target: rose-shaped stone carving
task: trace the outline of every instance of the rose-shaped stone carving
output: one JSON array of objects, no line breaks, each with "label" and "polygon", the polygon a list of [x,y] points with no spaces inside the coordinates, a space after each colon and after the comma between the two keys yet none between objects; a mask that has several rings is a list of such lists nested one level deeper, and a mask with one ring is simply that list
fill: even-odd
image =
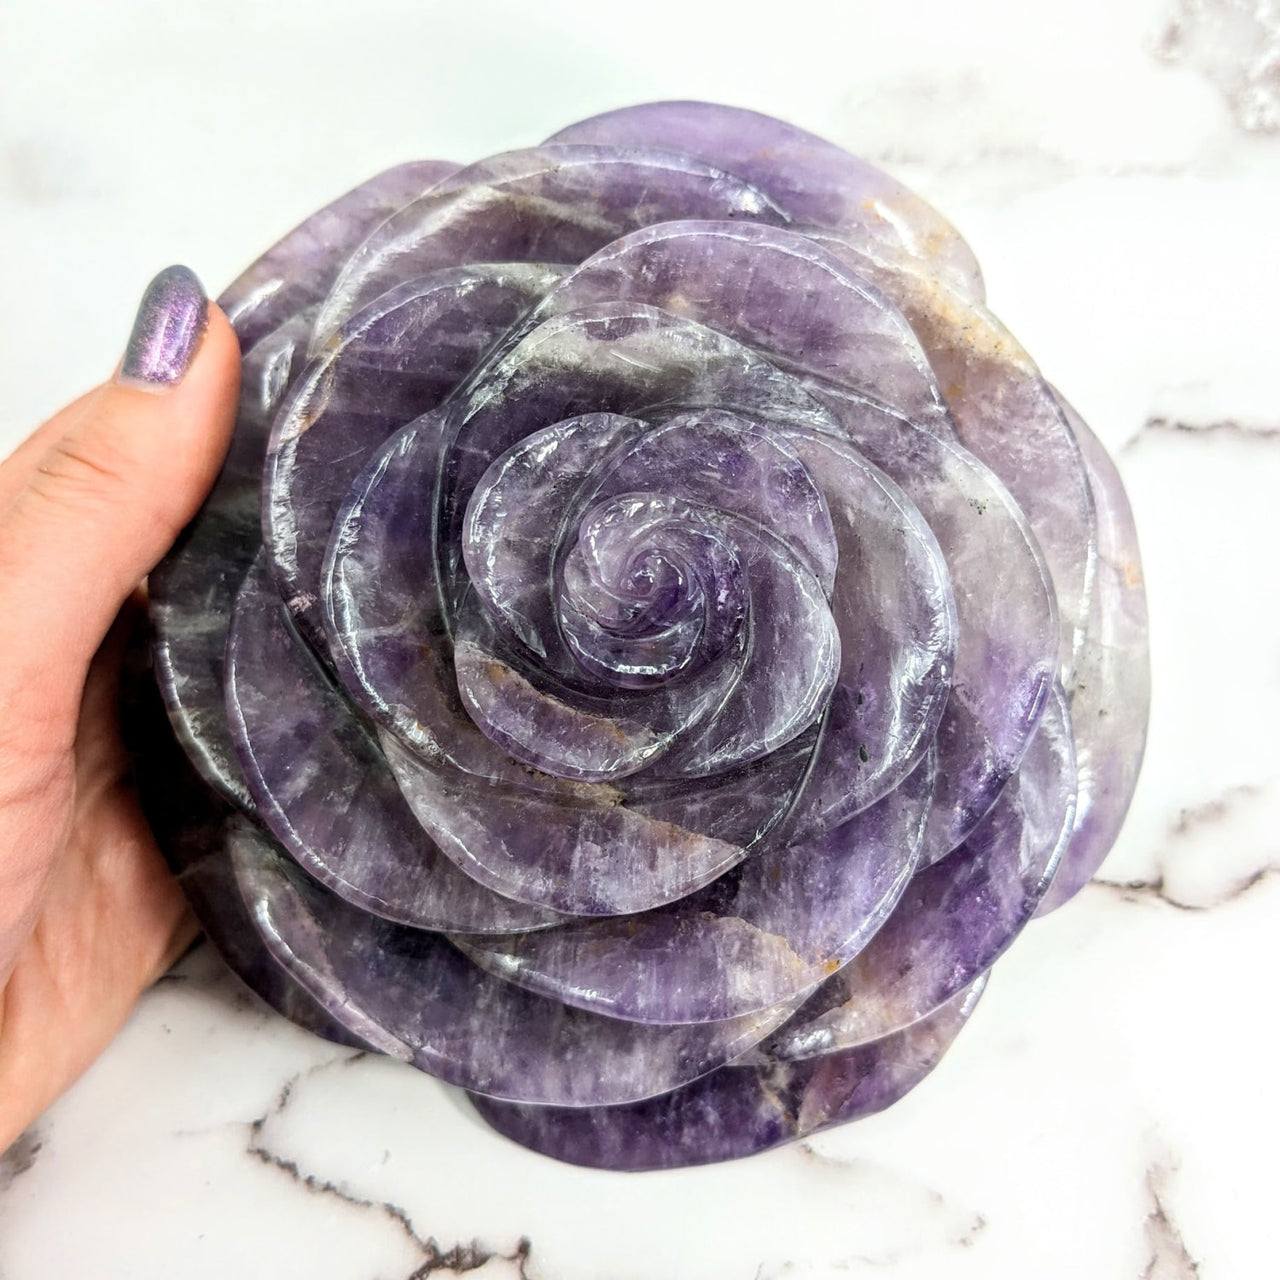
[{"label": "rose-shaped stone carving", "polygon": [[1112,843],[1133,789],[1148,713],[1145,610],[1132,518],[1112,464],[1088,430],[987,308],[971,251],[933,210],[865,162],[777,120],[722,106],[663,102],[574,124],[542,146],[469,165],[413,164],[380,175],[303,223],[222,296],[246,352],[240,421],[225,471],[202,513],[151,581],[158,675],[173,726],[218,801],[151,785],[178,866],[210,934],[250,985],[304,1025],[397,1056],[472,1092],[485,1119],[519,1141],[567,1160],[632,1169],[746,1154],[890,1104],[931,1069],[970,1013],[992,964],[1029,919],[1078,891]]}]

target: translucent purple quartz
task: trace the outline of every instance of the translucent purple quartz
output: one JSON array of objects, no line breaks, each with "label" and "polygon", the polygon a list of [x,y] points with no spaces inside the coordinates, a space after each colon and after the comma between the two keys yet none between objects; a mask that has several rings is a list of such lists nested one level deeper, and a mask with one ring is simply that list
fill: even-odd
[{"label": "translucent purple quartz", "polygon": [[1060,905],[1086,882],[1116,838],[1137,778],[1148,712],[1146,613],[1133,521],[1116,470],[1090,431],[987,308],[974,255],[940,215],[874,167],[782,121],[708,103],[655,103],[580,122],[540,146],[471,164],[412,163],[373,178],[286,235],[222,296],[245,353],[239,422],[225,468],[205,507],[151,579],[155,675],[185,760],[173,757],[140,702],[134,735],[148,811],[210,937],[249,986],[304,1027],[401,1058],[468,1090],[495,1129],[556,1158],[616,1169],[676,1167],[745,1155],[891,1105],[932,1069],[968,1017],[994,962],[1035,915]]}]

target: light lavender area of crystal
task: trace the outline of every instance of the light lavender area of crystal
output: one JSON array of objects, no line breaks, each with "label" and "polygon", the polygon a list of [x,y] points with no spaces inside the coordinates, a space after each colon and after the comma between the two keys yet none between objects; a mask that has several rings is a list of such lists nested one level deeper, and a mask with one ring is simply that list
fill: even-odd
[{"label": "light lavender area of crystal", "polygon": [[743,860],[743,845],[650,815],[609,795],[564,796],[516,789],[498,782],[423,763],[384,734],[383,749],[411,810],[447,856],[468,874],[497,893],[552,911],[583,916],[619,916],[684,898]]},{"label": "light lavender area of crystal", "polygon": [[793,830],[798,839],[830,829],[905,781],[929,749],[946,706],[956,647],[956,609],[943,555],[929,526],[904,492],[851,448],[824,435],[793,432],[788,440],[826,495],[833,517],[841,564],[830,602],[841,640],[841,670],[834,687],[803,799],[793,814]]},{"label": "light lavender area of crystal", "polygon": [[957,638],[950,694],[936,735],[939,781],[921,856],[922,864],[933,863],[962,842],[994,802],[1021,759],[1036,728],[1058,666],[1059,628],[1055,594],[1039,547],[1023,513],[999,479],[963,448],[872,403],[825,386],[812,386],[815,395],[830,409],[848,438],[862,454],[901,485],[939,540],[957,609]]},{"label": "light lavender area of crystal", "polygon": [[946,431],[945,404],[933,370],[907,320],[880,290],[802,232],[750,223],[677,221],[633,231],[586,260],[550,293],[538,311],[542,317],[609,300],[642,302],[705,324],[767,355],[781,368],[866,393],[908,417]]},{"label": "light lavender area of crystal", "polygon": [[1079,445],[1052,391],[1022,346],[988,309],[942,281],[922,273],[913,262],[834,237],[819,236],[823,244],[880,287],[908,318],[943,387],[959,441],[1002,480],[1027,518],[1046,561],[1057,598],[1062,632],[1060,670],[1068,681],[1082,642],[1097,558],[1097,519]]}]

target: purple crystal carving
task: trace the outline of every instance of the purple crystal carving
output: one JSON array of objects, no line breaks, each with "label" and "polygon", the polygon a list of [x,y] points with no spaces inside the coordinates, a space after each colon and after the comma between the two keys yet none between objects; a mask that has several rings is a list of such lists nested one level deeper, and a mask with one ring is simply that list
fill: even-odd
[{"label": "purple crystal carving", "polygon": [[468,1090],[499,1132],[558,1159],[617,1169],[666,1168],[743,1156],[889,1106],[931,1070],[965,1022],[995,962],[1032,918],[1067,901],[1091,876],[1119,832],[1141,760],[1149,700],[1145,602],[1133,521],[1118,474],[1095,437],[988,309],[974,255],[942,216],[869,164],[782,121],[709,103],[657,103],[581,121],[539,146],[466,166],[423,161],[380,174],[291,231],[222,295],[245,352],[239,423],[225,467],[204,508],[150,580],[156,677],[184,763],[146,722],[138,757],[151,814],[207,932],[238,974],[283,1014],[322,1034],[390,1054]]}]

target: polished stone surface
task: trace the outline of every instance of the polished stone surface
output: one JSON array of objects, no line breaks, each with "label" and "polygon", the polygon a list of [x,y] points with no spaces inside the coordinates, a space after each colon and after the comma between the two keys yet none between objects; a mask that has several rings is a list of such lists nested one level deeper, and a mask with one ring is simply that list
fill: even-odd
[{"label": "polished stone surface", "polygon": [[[943,219],[872,165],[776,119],[712,104],[667,102],[571,125],[563,138],[457,169],[410,167],[376,178],[298,228],[231,287],[250,369],[237,450],[218,493],[154,582],[157,676],[181,743],[242,818],[196,829],[234,902],[195,895],[216,936],[250,924],[310,1015],[314,1004],[359,1041],[504,1105],[543,1107],[535,1123],[489,1108],[500,1128],[562,1158],[631,1168],[707,1162],[768,1147],[786,1135],[741,1100],[790,1096],[794,1138],[886,1105],[927,1073],[972,1007],[963,999],[1032,918],[1076,893],[1113,839],[1136,781],[1147,719],[1145,596],[1131,513],[1107,452],[986,306],[968,249]],[[257,283],[281,276],[303,309],[255,343],[274,303]],[[370,229],[371,212],[428,170],[439,178]],[[218,664],[229,582],[216,552],[225,541],[240,582]],[[863,1080],[850,1094],[810,1104],[831,1078]],[[754,1086],[733,1073],[759,1051]]]},{"label": "polished stone surface", "polygon": [[[911,1027],[867,1045],[798,1061],[780,1059],[768,1044],[680,1090],[622,1107],[565,1109],[511,1105],[485,1097],[475,1099],[479,1113],[499,1131],[526,1146],[571,1163],[610,1169],[651,1170],[740,1158],[882,1110],[900,1099],[936,1066],[973,1009],[985,980],[981,981]],[[803,1036],[809,1028],[799,1015],[792,1025]]]}]

